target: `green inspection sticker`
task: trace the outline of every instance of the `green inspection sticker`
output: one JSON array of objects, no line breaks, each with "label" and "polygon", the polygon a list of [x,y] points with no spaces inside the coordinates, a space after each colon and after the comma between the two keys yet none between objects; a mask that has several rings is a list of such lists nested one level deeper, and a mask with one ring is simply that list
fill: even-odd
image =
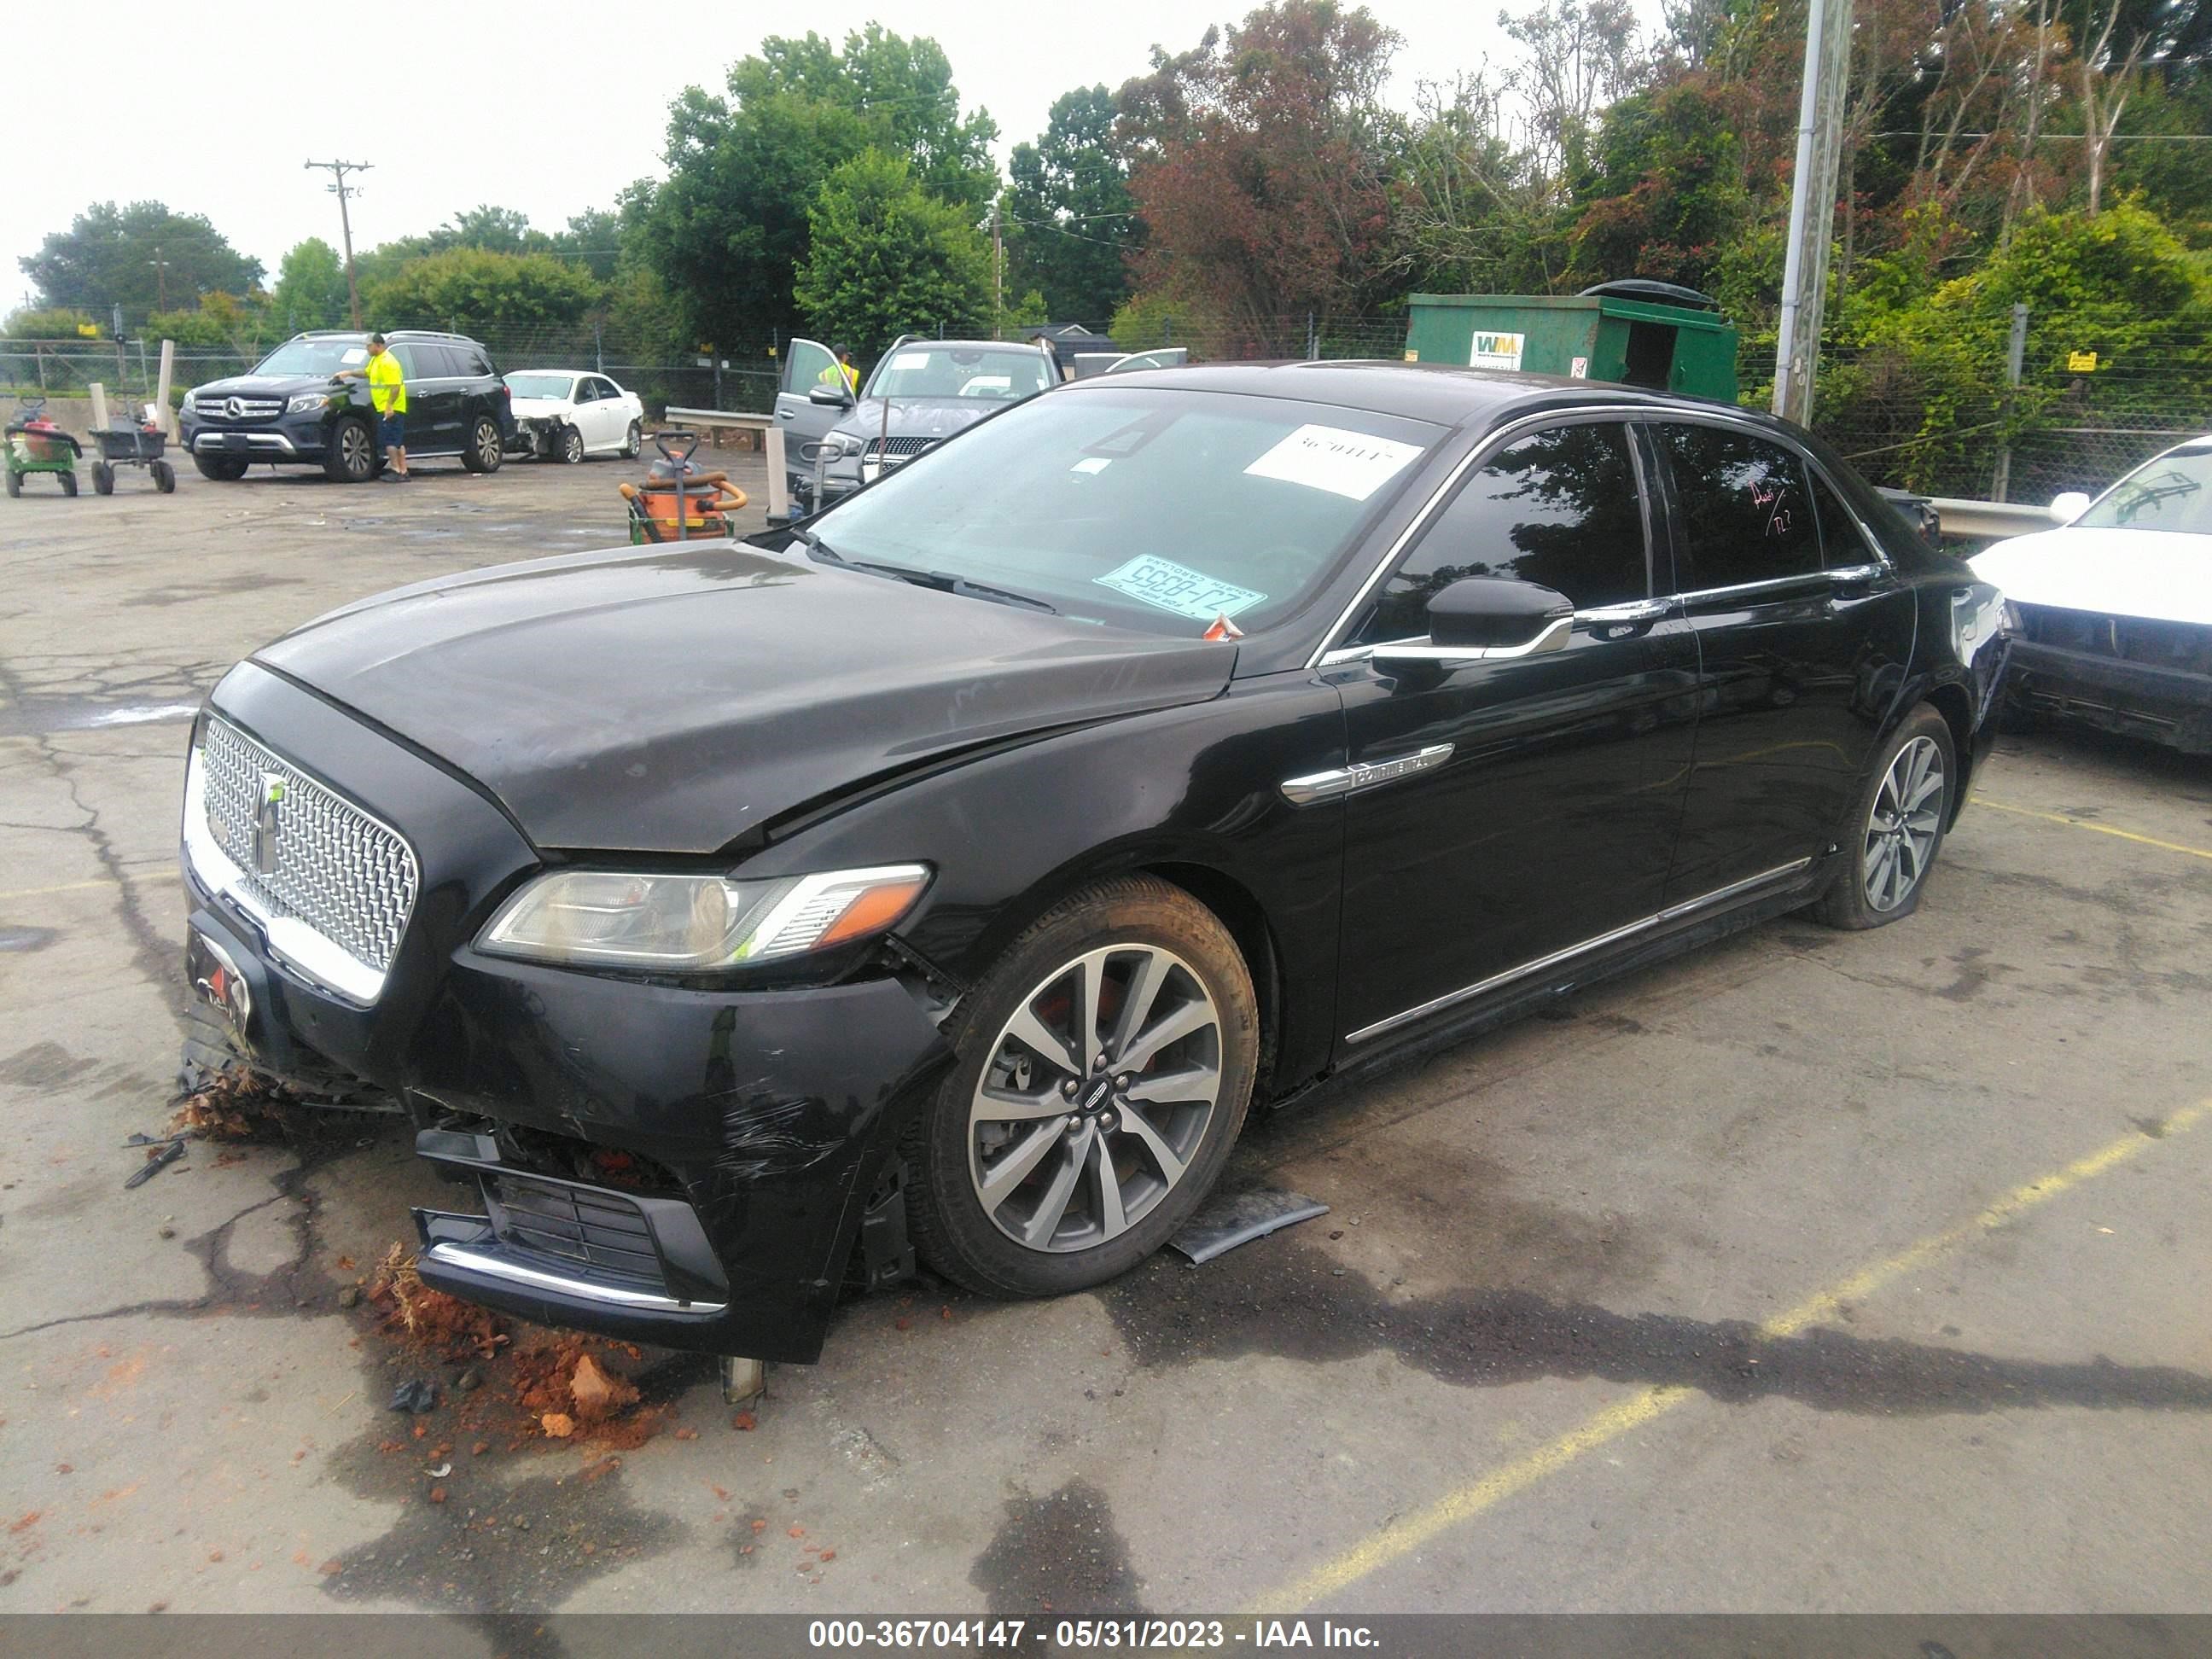
[{"label": "green inspection sticker", "polygon": [[1211,621],[1219,616],[1232,617],[1266,599],[1268,595],[1220,580],[1156,556],[1146,554],[1093,580],[1169,612],[1196,620]]}]

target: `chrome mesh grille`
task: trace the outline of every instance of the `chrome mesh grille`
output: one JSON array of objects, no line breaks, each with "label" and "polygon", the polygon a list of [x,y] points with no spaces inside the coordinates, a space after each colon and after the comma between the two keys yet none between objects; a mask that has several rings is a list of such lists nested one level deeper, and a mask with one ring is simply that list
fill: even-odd
[{"label": "chrome mesh grille", "polygon": [[[207,827],[224,853],[244,872],[243,887],[251,900],[273,915],[295,918],[361,963],[380,973],[388,970],[412,911],[420,883],[415,853],[398,834],[220,719],[210,720],[202,750]],[[256,817],[272,778],[283,786],[276,816],[274,869],[264,872],[255,854]]]}]

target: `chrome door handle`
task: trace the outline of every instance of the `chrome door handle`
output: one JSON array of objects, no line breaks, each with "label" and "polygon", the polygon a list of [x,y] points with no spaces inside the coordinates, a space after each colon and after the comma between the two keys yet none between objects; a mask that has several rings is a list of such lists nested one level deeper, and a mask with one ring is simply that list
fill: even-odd
[{"label": "chrome door handle", "polygon": [[1412,754],[1376,763],[1356,763],[1349,766],[1285,780],[1279,784],[1280,792],[1292,805],[1300,805],[1345,794],[1432,769],[1445,763],[1455,750],[1453,744],[1429,745]]}]

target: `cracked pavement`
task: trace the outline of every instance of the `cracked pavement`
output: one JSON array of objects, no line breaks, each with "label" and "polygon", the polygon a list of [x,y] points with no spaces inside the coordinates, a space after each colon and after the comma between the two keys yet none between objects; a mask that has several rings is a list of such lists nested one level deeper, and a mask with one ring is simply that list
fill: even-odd
[{"label": "cracked pavement", "polygon": [[[593,1475],[590,1455],[545,1442],[457,1462],[446,1505],[384,1404],[401,1372],[340,1294],[440,1192],[394,1129],[355,1123],[301,1146],[203,1146],[131,1193],[124,1136],[167,1122],[181,1004],[175,822],[187,711],[231,661],[283,629],[361,593],[483,563],[618,541],[620,463],[345,489],[296,476],[9,504],[0,532],[0,1610],[379,1610],[1223,1611],[1300,1574],[1334,1570],[1330,1606],[1382,1609],[2207,1611],[2212,1555],[2212,1307],[2203,1296],[2212,1127],[2168,1131],[2212,1091],[2212,766],[2081,737],[2006,739],[1914,920],[1857,936],[1786,920],[1571,1000],[1536,1018],[1250,1131],[1235,1175],[1315,1194],[1332,1214],[1198,1270],[1158,1261],[1094,1295],[1003,1307],[925,1286],[848,1305],[817,1368],[776,1368],[756,1429],[734,1430],[701,1362],[659,1360],[652,1389],[698,1437],[660,1437]],[[1683,1390],[1688,1402],[1396,1553],[1361,1547],[1650,1387]],[[2119,1137],[2128,1156],[2024,1214],[1929,1255],[1780,1340],[1757,1326]],[[790,1527],[837,1552],[809,1573]]]}]

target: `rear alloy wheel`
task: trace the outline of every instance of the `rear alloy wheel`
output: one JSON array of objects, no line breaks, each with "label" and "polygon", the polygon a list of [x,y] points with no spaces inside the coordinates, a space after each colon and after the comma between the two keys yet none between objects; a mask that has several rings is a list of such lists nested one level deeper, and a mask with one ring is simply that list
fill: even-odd
[{"label": "rear alloy wheel", "polygon": [[1249,974],[1227,929],[1188,893],[1152,878],[1127,877],[1066,901],[1030,928],[970,996],[955,1043],[962,1058],[909,1137],[909,1212],[918,1249],[938,1272],[984,1294],[1042,1297],[1083,1289],[1118,1275],[1151,1255],[1191,1216],[1218,1176],[1246,1114],[1256,1064],[1259,1025]]},{"label": "rear alloy wheel", "polygon": [[562,428],[559,441],[559,456],[562,462],[572,465],[581,463],[586,458],[586,444],[580,431],[572,425]]},{"label": "rear alloy wheel", "polygon": [[1882,763],[1863,795],[1844,867],[1812,912],[1819,921],[1843,929],[1861,929],[1885,925],[1912,913],[1939,852],[1951,815],[1957,768],[1949,726],[1938,712],[1923,704],[1914,710],[1882,752]]},{"label": "rear alloy wheel", "polygon": [[213,481],[234,482],[244,478],[250,465],[245,459],[209,455],[194,457],[194,465],[202,476]]},{"label": "rear alloy wheel", "polygon": [[339,421],[331,433],[325,465],[326,475],[334,481],[350,483],[366,483],[376,475],[379,459],[374,441],[366,422],[356,417]]},{"label": "rear alloy wheel", "polygon": [[641,453],[642,442],[641,422],[633,420],[628,426],[623,453],[626,459],[635,459]]},{"label": "rear alloy wheel", "polygon": [[469,443],[463,453],[464,466],[470,471],[482,473],[495,472],[504,459],[504,443],[497,422],[487,415],[479,415],[471,426]]}]

